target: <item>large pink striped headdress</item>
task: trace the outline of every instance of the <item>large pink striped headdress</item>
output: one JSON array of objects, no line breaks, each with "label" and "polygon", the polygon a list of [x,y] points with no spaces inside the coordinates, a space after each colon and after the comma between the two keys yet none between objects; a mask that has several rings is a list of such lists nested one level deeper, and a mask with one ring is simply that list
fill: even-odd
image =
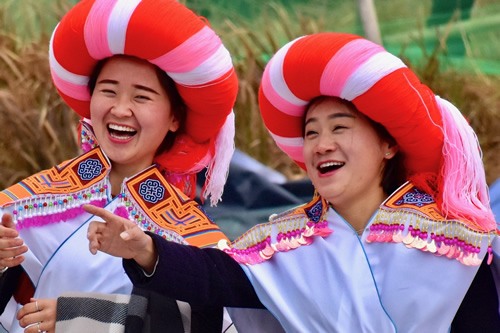
[{"label": "large pink striped headdress", "polygon": [[[175,175],[172,179],[193,179],[192,175],[208,167],[203,197],[211,196],[211,203],[215,204],[221,196],[234,146],[234,116],[232,109],[236,99],[238,83],[230,55],[215,32],[207,25],[205,21],[183,5],[172,0],[82,0],[69,11],[54,30],[50,43],[50,68],[56,88],[66,103],[82,117],[90,118],[90,96],[87,87],[89,76],[98,61],[114,55],[123,54],[144,59],[160,67],[173,79],[180,94],[187,106],[185,133],[178,135],[172,149],[156,158],[156,162]],[[195,183],[185,187],[192,196]]]},{"label": "large pink striped headdress", "polygon": [[340,33],[319,33],[298,38],[283,46],[273,57],[265,68],[259,92],[259,103],[264,123],[279,147],[301,167],[305,168],[302,152],[303,148],[303,118],[308,104],[313,98],[324,95],[338,97],[352,102],[358,110],[373,120],[383,125],[396,140],[403,157],[410,178],[416,185],[434,196],[443,213],[450,218],[458,218],[468,220],[473,228],[484,231],[494,230],[496,225],[490,206],[480,148],[475,134],[457,108],[447,101],[435,95],[428,87],[421,83],[415,74],[397,57],[389,53],[381,46],[355,35]]}]

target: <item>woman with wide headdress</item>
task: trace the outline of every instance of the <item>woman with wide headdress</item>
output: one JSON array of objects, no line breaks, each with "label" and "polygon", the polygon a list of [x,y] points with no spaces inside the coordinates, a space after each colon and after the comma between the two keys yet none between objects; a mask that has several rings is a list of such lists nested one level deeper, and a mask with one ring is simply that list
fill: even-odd
[{"label": "woman with wide headdress", "polygon": [[3,217],[0,229],[0,267],[2,271],[2,309],[7,306],[0,319],[3,326],[14,332],[22,330],[18,325],[39,331],[53,331],[54,318],[49,320],[51,304],[45,300],[69,291],[130,294],[133,285],[124,273],[120,261],[106,255],[90,256],[87,250],[86,229],[92,217],[81,208],[90,203],[127,219],[162,238],[208,248],[226,237],[196,202],[196,174],[206,169],[206,181],[200,195],[215,205],[220,200],[234,146],[234,116],[232,109],[236,98],[238,83],[230,55],[218,36],[205,20],[177,1],[169,0],[82,0],[68,11],[55,28],[49,46],[49,58],[52,81],[65,103],[81,117],[80,131],[83,154],[25,179],[0,193],[0,213]]}]

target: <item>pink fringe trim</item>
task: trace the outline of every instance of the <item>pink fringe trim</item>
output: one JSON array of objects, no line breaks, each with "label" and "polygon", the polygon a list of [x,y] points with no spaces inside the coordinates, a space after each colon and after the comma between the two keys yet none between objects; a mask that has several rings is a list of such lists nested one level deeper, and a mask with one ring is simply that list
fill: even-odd
[{"label": "pink fringe trim", "polygon": [[81,145],[82,150],[84,153],[88,152],[93,149],[92,145],[86,142],[83,142]]},{"label": "pink fringe trim", "polygon": [[[437,256],[444,256],[450,259],[455,259],[465,265],[472,266],[477,266],[481,264],[481,259],[477,256],[481,251],[480,245],[475,245],[457,236],[448,236],[444,234],[436,234],[421,230],[410,225],[408,228],[406,235],[402,236],[405,228],[403,224],[397,224],[375,223],[370,226],[370,231],[366,239],[368,243],[376,242],[383,243],[403,243],[408,248],[418,249],[425,252],[429,252]],[[488,256],[487,263],[491,263],[493,256],[491,245],[489,245],[487,250]]]},{"label": "pink fringe trim", "polygon": [[230,248],[225,250],[225,252],[232,256],[234,260],[238,262],[252,265],[255,264],[260,263],[272,257],[275,251],[271,246],[271,241],[269,236],[266,239],[247,248],[243,249]]},{"label": "pink fringe trim", "polygon": [[127,209],[123,206],[119,206],[115,209],[114,214],[116,215],[124,218],[129,219],[129,214]]},{"label": "pink fringe trim", "polygon": [[277,236],[276,243],[271,243],[271,239],[270,236],[255,244],[242,249],[227,247],[221,249],[235,259],[235,260],[240,263],[251,265],[260,263],[270,259],[276,252],[286,252],[297,248],[301,246],[312,244],[315,236],[326,237],[330,235],[333,231],[328,226],[328,221],[321,221],[316,223],[312,222],[308,222],[305,228],[284,232],[280,232]]},{"label": "pink fringe trim", "polygon": [[[68,209],[61,212],[51,214],[36,216],[20,219],[17,222],[17,229],[19,230],[27,228],[36,227],[41,227],[50,224],[62,222],[65,222],[85,213],[86,213],[82,208],[83,203],[77,207]],[[104,207],[106,203],[106,199],[102,199],[100,200],[95,200],[88,203],[94,205],[96,206]]]}]

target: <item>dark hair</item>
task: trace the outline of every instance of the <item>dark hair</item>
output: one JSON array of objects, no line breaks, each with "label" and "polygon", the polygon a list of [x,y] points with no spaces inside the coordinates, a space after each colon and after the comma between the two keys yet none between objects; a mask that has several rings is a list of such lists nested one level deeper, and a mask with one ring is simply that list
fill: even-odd
[{"label": "dark hair", "polygon": [[[407,177],[406,170],[404,163],[403,153],[398,150],[392,158],[387,160],[384,166],[382,173],[382,178],[381,185],[384,191],[387,195],[391,194],[405,182]],[[386,141],[391,145],[397,145],[396,141],[383,125],[365,116],[372,125],[379,137]]]},{"label": "dark hair", "polygon": [[[184,127],[187,111],[187,107],[179,93],[172,78],[166,74],[167,73],[155,65],[154,68],[159,81],[162,87],[166,93],[169,99],[171,107],[171,110],[175,118],[179,123],[179,129],[175,132],[169,131],[157,150],[156,155],[158,155],[169,150],[172,146],[178,133],[184,132]],[[105,64],[112,58],[113,57],[108,57],[99,61],[94,67],[90,75],[87,87],[91,96],[97,83],[97,79]],[[114,57],[125,57],[136,58],[132,56],[116,55]]]},{"label": "dark hair", "polygon": [[[405,182],[407,177],[403,154],[398,151],[393,158],[386,161],[382,171],[382,176],[381,185],[385,194],[390,195]],[[338,97],[326,96],[319,96],[312,99],[307,106],[307,111],[313,106],[314,106],[328,99],[335,99],[348,106],[352,110],[361,116],[368,120],[380,138],[392,145],[397,145],[396,141],[383,125],[374,121],[359,111],[353,103]],[[303,123],[305,123],[306,112],[304,115],[304,119]],[[303,127],[303,136],[305,135]]]}]

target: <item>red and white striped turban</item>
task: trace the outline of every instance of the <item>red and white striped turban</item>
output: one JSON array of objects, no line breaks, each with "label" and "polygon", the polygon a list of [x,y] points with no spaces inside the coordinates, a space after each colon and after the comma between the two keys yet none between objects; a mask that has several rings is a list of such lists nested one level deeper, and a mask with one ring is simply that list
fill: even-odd
[{"label": "red and white striped turban", "polygon": [[279,147],[301,167],[305,169],[303,155],[303,137],[304,115],[310,101],[317,96],[332,96],[351,101],[359,111],[385,127],[397,142],[410,178],[419,186],[434,196],[444,214],[452,218],[459,218],[471,221],[478,230],[495,230],[495,224],[489,201],[481,152],[475,133],[458,110],[450,103],[434,94],[399,58],[389,53],[381,46],[356,35],[341,33],[320,33],[297,38],[284,46],[274,55],[265,68],[259,92],[259,103],[263,120],[271,135]]},{"label": "red and white striped turban", "polygon": [[232,109],[236,99],[238,82],[230,55],[218,36],[204,20],[183,5],[173,0],[83,0],[74,6],[62,19],[55,29],[50,42],[50,67],[53,81],[59,93],[67,104],[83,118],[90,118],[90,97],[87,85],[92,70],[99,60],[115,55],[124,54],[144,59],[164,70],[174,81],[179,92],[187,107],[185,133],[178,135],[173,147],[167,152],[157,157],[156,161],[170,172],[180,175],[192,175],[208,167],[204,196],[211,195],[212,204],[216,203],[221,196],[234,146],[234,116]]}]

